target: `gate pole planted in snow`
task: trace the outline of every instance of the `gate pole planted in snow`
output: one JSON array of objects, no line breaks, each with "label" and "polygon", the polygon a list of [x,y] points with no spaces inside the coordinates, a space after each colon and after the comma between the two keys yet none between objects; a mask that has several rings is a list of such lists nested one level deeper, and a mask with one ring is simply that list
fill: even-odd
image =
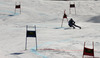
[{"label": "gate pole planted in snow", "polygon": [[67,19],[67,23],[68,21],[67,16],[65,12],[67,10],[64,10],[64,13],[61,25],[62,28],[64,19],[65,17]]},{"label": "gate pole planted in snow", "polygon": [[20,1],[18,6],[16,1],[15,3],[15,15],[16,13],[16,9],[20,9],[20,15],[21,13],[21,5]]},{"label": "gate pole planted in snow", "polygon": [[[26,25],[26,33],[25,46],[25,50],[27,50],[27,37],[35,37],[35,42],[36,40],[35,44],[36,42],[36,51],[37,49],[37,40],[36,29],[36,25],[34,25],[35,30],[34,31],[32,30],[28,30],[29,26],[28,28],[28,25]],[[32,27],[33,27],[33,26],[32,25]]]},{"label": "gate pole planted in snow", "polygon": [[75,1],[72,5],[70,1],[69,6],[69,14],[71,14],[71,8],[75,8],[74,9],[76,15],[76,8]]},{"label": "gate pole planted in snow", "polygon": [[[26,32],[26,36],[25,45],[25,50],[27,50],[27,34]],[[27,24],[26,27],[26,31],[27,33],[28,26]]]}]

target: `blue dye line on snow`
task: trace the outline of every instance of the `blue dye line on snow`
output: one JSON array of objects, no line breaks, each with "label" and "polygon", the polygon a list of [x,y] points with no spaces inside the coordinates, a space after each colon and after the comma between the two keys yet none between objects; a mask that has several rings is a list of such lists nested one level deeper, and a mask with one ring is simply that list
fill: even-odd
[{"label": "blue dye line on snow", "polygon": [[[16,16],[16,15],[19,15],[19,13],[16,13],[14,14],[14,12],[11,11],[8,11],[8,10],[0,10],[0,12],[6,12],[10,14],[7,14],[7,15],[5,14],[6,16],[3,15],[3,16],[0,16],[0,18],[8,17],[8,16]],[[1,14],[2,15],[2,14]]]},{"label": "blue dye line on snow", "polygon": [[15,15],[19,15],[19,13],[14,14],[14,12],[12,11],[4,10],[0,10],[0,12],[7,12]]},{"label": "blue dye line on snow", "polygon": [[[6,10],[0,10],[0,12],[5,12],[12,13],[14,15],[19,15],[19,13],[14,14],[14,12]],[[0,2],[0,4],[6,4],[13,5],[15,4],[4,3],[6,2]]]},{"label": "blue dye line on snow", "polygon": [[[36,47],[33,47],[31,50],[31,52],[44,58],[48,58],[48,57],[42,54],[40,54],[37,50],[36,52]],[[38,48],[44,45],[49,44],[54,44],[56,42],[46,42],[46,43],[38,45]],[[55,41],[58,42],[62,42],[71,41],[71,39],[65,39],[67,40]]]},{"label": "blue dye line on snow", "polygon": [[61,29],[66,27],[55,27],[57,28],[53,28],[56,29]]},{"label": "blue dye line on snow", "polygon": [[35,54],[43,57],[44,58],[49,58],[46,56],[41,54],[34,49],[36,48],[34,48],[30,50],[32,51],[31,52]]},{"label": "blue dye line on snow", "polygon": [[[36,47],[33,47],[31,50],[31,52],[44,58],[49,58],[47,56],[40,54],[37,50],[36,52]],[[37,46],[40,47],[47,44],[51,44],[55,42],[46,42],[48,43],[41,44]]]}]

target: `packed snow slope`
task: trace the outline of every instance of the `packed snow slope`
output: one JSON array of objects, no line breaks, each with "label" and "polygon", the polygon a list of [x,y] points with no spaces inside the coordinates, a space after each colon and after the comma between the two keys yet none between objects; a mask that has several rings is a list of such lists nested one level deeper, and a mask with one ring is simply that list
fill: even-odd
[{"label": "packed snow slope", "polygon": [[[49,1],[100,1],[100,0],[48,0]],[[47,0],[43,0],[46,1],[47,1]]]},{"label": "packed snow slope", "polygon": [[[0,31],[0,57],[3,58],[81,58],[83,54],[84,41],[85,43],[86,41],[86,47],[91,48],[92,48],[92,43],[94,40],[94,43],[95,57],[100,58],[100,32],[99,34],[100,28],[100,3],[98,0],[97,2],[91,1],[73,1],[67,1],[69,2],[63,1],[54,1],[30,0],[0,0]],[[26,29],[26,25],[36,25],[37,27],[37,31],[38,47],[38,51],[35,50],[35,38],[28,38],[28,47],[26,51],[25,52],[25,47]],[[77,29],[79,28],[73,29],[69,27],[66,19],[64,19],[64,23],[62,28],[61,26],[62,18],[63,18],[64,10],[66,10],[66,14],[68,15],[68,21],[71,17],[72,18],[77,22],[75,23],[83,28],[81,29]],[[15,9],[15,2],[21,2],[21,14],[19,13],[19,9],[17,9],[17,13],[14,13]],[[76,10],[76,15],[74,9],[75,8],[71,9],[71,14],[69,14],[69,4],[75,2]],[[33,27],[32,29],[34,29]]]}]

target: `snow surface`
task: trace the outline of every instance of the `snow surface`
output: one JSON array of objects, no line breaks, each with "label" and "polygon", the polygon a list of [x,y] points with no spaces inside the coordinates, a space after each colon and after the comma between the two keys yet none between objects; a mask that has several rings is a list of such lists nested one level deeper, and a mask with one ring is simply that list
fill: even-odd
[{"label": "snow surface", "polygon": [[[100,0],[48,0],[49,1],[100,1]],[[46,1],[47,1],[47,0],[43,0]]]},{"label": "snow surface", "polygon": [[[95,45],[94,47],[95,51],[95,56],[96,58],[100,58],[100,20],[100,3],[99,1],[93,2],[95,1],[81,1],[83,2],[78,1],[74,1],[76,5],[76,10],[77,14],[75,16],[74,11],[74,9],[70,10],[72,11],[72,14],[69,14],[69,4],[70,2],[73,3],[72,1],[64,2],[66,1],[52,1],[34,0],[0,0],[0,31],[1,29],[0,36],[0,58],[81,58],[83,53],[83,50],[84,42],[86,42],[86,47],[91,48],[92,48],[92,41],[94,41]],[[35,38],[28,38],[28,48],[25,52],[25,47],[26,29],[26,25],[36,25],[37,27],[37,31],[38,47],[38,51],[35,50]],[[66,10],[66,14],[68,15],[68,19],[72,18],[77,22],[75,23],[83,28],[81,29],[77,29],[79,28],[73,29],[69,27],[67,22],[65,18],[63,26],[61,29],[61,23],[63,15],[65,8]],[[16,14],[14,14],[15,1],[16,2],[21,2],[22,11],[20,15],[19,11],[18,9]]]}]

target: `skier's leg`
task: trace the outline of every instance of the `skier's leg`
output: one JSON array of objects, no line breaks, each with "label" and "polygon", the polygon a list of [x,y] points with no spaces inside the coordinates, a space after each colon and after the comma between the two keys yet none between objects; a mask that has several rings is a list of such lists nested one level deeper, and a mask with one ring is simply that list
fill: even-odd
[{"label": "skier's leg", "polygon": [[74,24],[74,26],[80,28],[81,30],[81,27]]},{"label": "skier's leg", "polygon": [[75,27],[76,26],[72,25],[73,29],[75,29]]}]

